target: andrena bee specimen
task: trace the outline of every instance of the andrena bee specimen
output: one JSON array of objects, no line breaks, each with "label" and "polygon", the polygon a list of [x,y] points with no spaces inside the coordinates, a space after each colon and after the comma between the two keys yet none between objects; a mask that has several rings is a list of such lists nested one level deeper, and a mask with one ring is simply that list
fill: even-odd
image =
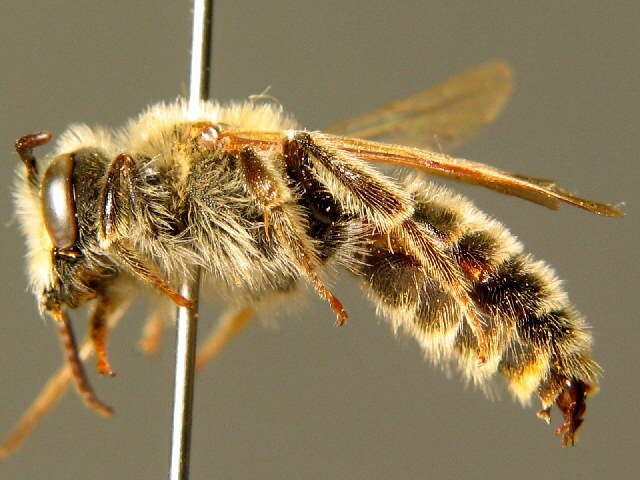
[{"label": "andrena bee specimen", "polygon": [[[277,302],[301,283],[308,284],[332,309],[340,326],[347,320],[347,312],[326,279],[331,269],[344,269],[357,279],[382,316],[395,328],[411,334],[435,362],[454,361],[465,377],[480,385],[497,371],[504,376],[514,396],[524,402],[535,392],[543,405],[538,415],[548,421],[554,401],[565,418],[558,430],[564,445],[573,444],[584,415],[587,396],[597,390],[599,370],[590,353],[591,337],[582,318],[571,305],[551,268],[523,252],[521,244],[499,223],[477,210],[468,200],[426,180],[419,173],[392,179],[373,168],[375,161],[399,165],[483,186],[556,209],[562,201],[604,216],[622,216],[616,207],[582,199],[544,180],[509,173],[484,165],[439,153],[465,140],[497,115],[511,91],[511,71],[501,62],[490,62],[463,73],[434,88],[329,129],[329,133],[303,131],[277,106],[247,102],[226,106],[203,102],[199,118],[188,118],[185,101],[153,106],[118,132],[75,125],[60,137],[54,154],[45,162],[36,162],[32,149],[52,139],[46,131],[18,139],[16,149],[24,164],[17,187],[18,212],[28,244],[31,285],[42,312],[55,319],[77,389],[88,405],[108,416],[112,411],[94,394],[85,375],[66,311],[90,301],[90,335],[100,374],[112,374],[105,345],[109,326],[135,295],[150,289],[177,305],[190,306],[193,300],[182,297],[175,287],[197,264],[205,273],[206,281],[228,304],[231,312],[202,352],[203,363],[266,302]],[[154,348],[161,312],[155,311],[147,329],[146,348]]]}]

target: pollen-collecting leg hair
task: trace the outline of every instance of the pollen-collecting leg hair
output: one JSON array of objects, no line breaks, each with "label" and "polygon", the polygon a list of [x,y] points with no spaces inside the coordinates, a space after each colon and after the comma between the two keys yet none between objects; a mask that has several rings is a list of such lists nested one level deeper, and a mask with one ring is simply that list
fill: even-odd
[{"label": "pollen-collecting leg hair", "polygon": [[491,375],[498,371],[506,378],[511,391],[520,402],[526,403],[536,389],[546,410],[563,390],[566,380],[583,382],[591,392],[596,387],[600,367],[590,358],[591,337],[583,320],[572,307],[553,272],[546,264],[523,253],[521,244],[499,223],[480,212],[465,198],[411,176],[405,180],[406,190],[416,200],[413,221],[436,233],[448,246],[452,257],[468,282],[467,288],[483,320],[489,355],[484,365],[478,362],[476,338],[463,318],[458,305],[436,282],[429,278],[417,258],[382,241],[371,243],[356,274],[362,278],[368,295],[376,305],[378,312],[390,322],[394,330],[402,329],[414,337],[434,364],[455,360],[463,375],[477,385],[484,386]]}]

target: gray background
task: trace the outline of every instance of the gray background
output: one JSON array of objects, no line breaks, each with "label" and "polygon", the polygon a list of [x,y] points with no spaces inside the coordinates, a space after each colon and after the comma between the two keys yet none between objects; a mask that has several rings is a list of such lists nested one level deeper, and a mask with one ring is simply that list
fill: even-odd
[{"label": "gray background", "polygon": [[[456,187],[509,226],[537,257],[546,259],[559,271],[574,302],[593,324],[596,357],[606,369],[601,391],[592,401],[578,447],[562,450],[551,429],[535,418],[535,408],[523,409],[504,394],[494,402],[426,364],[412,340],[394,337],[347,279],[336,286],[352,315],[347,328],[333,329],[333,314],[315,298],[271,329],[253,323],[198,380],[192,478],[472,478],[629,478],[637,473],[639,417],[637,294],[638,182],[638,27],[640,16],[636,1],[532,2],[449,2],[273,1],[219,1],[216,13],[213,94],[220,99],[242,98],[272,86],[271,92],[308,128],[319,128],[421,89],[453,73],[490,58],[506,58],[517,72],[517,89],[503,117],[458,153],[517,172],[561,180],[562,185],[599,200],[626,203],[627,219],[604,219],[567,207],[555,213],[523,201],[464,185]],[[2,304],[0,432],[7,431],[62,359],[52,326],[38,318],[33,299],[25,290],[22,241],[12,220],[11,183],[16,158],[11,146],[17,136],[44,128],[59,134],[71,121],[118,126],[148,104],[185,92],[190,22],[188,2],[32,2],[4,1],[0,9],[0,142],[6,172],[0,186]],[[146,359],[134,350],[144,313],[140,304],[113,334],[110,348],[118,377],[94,380],[100,396],[118,409],[116,418],[106,421],[86,409],[75,395],[69,395],[16,456],[0,464],[0,478],[137,478],[163,478],[168,464],[172,334],[158,359]],[[216,310],[203,309],[202,334],[210,327]],[[76,322],[81,332],[85,322],[79,311]]]}]

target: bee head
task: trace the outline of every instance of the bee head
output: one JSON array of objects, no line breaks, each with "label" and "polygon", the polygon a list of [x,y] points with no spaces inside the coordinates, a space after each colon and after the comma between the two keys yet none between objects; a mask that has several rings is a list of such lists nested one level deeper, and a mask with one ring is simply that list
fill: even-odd
[{"label": "bee head", "polygon": [[53,156],[40,175],[32,149],[51,140],[51,133],[41,132],[20,138],[16,143],[16,149],[26,167],[19,180],[16,191],[17,210],[28,245],[28,260],[32,291],[37,296],[41,311],[52,312],[59,310],[61,305],[73,308],[94,297],[106,279],[116,274],[113,265],[100,251],[97,242],[97,229],[100,192],[99,182],[108,162],[106,155],[94,148],[85,148]]}]

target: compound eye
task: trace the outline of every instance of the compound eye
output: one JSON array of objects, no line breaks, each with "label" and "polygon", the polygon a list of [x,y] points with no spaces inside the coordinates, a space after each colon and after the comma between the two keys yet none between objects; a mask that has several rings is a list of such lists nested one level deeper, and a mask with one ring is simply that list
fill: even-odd
[{"label": "compound eye", "polygon": [[68,249],[73,246],[78,236],[78,232],[72,173],[73,173],[74,161],[71,154],[65,154],[54,158],[45,172],[41,185],[41,199],[43,210],[45,226],[55,247],[60,250]]}]

